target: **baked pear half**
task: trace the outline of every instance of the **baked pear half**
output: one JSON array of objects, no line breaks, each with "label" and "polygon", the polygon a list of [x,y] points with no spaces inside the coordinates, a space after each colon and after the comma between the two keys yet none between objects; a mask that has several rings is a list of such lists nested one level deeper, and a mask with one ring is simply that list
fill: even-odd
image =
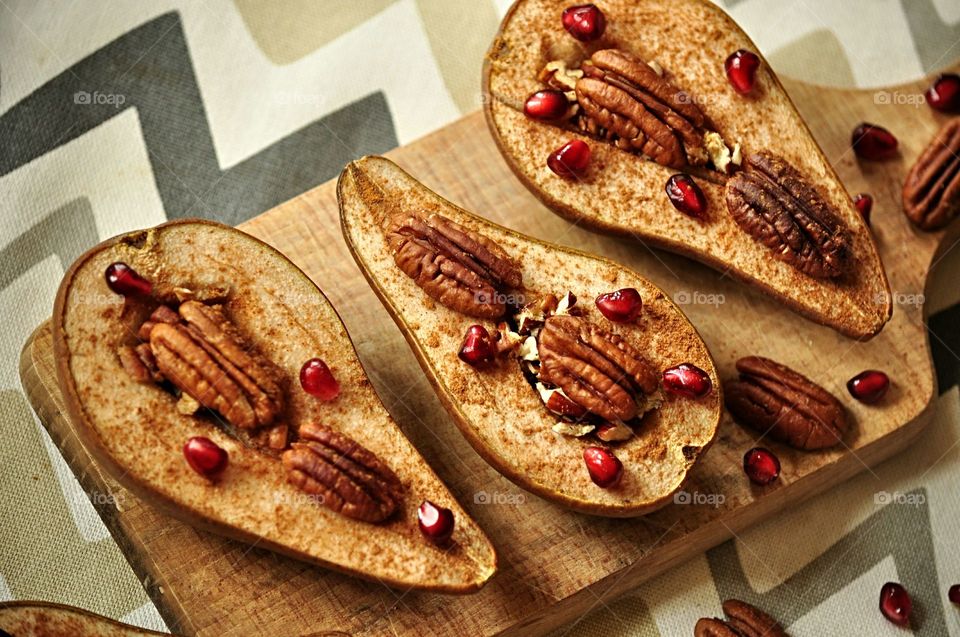
[{"label": "baked pear half", "polygon": [[15,637],[142,637],[168,635],[168,633],[161,633],[118,622],[114,620],[76,607],[46,602],[15,601],[0,603],[0,631]]},{"label": "baked pear half", "polygon": [[292,557],[394,587],[465,594],[479,589],[496,571],[496,555],[489,540],[409,442],[383,406],[368,379],[338,314],[312,281],[276,249],[238,230],[207,221],[186,219],[115,237],[89,250],[67,271],[57,295],[52,323],[59,384],[84,447],[112,477],[142,499],[195,526]]},{"label": "baked pear half", "polygon": [[403,333],[442,402],[465,437],[486,461],[515,484],[548,500],[584,513],[615,517],[641,516],[667,504],[716,437],[722,402],[715,367],[705,344],[687,318],[659,288],[633,271],[611,261],[534,239],[487,221],[443,199],[384,157],[367,157],[350,163],[339,176],[338,195],[344,237],[358,265]]},{"label": "baked pear half", "polygon": [[891,316],[892,306],[888,282],[871,232],[777,78],[752,41],[720,8],[705,0],[609,0],[586,6],[563,0],[518,0],[506,15],[486,57],[483,73],[484,107],[489,128],[506,161],[529,190],[554,212],[592,230],[629,236],[697,260],[756,287],[798,313],[853,338],[866,339],[878,333]]}]

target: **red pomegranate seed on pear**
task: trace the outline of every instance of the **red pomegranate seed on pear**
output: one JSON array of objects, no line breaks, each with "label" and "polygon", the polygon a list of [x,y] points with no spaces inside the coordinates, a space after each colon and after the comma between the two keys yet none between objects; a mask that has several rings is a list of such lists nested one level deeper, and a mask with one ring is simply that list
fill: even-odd
[{"label": "red pomegranate seed on pear", "polygon": [[490,337],[489,333],[486,328],[480,325],[472,325],[468,329],[459,351],[458,356],[461,360],[470,365],[476,367],[484,365],[491,362],[495,357],[495,349]]},{"label": "red pomegranate seed on pear", "polygon": [[858,157],[869,160],[883,160],[892,158],[897,154],[898,142],[897,138],[885,128],[869,123],[861,123],[854,130],[851,137],[851,144]]},{"label": "red pomegranate seed on pear", "polygon": [[340,385],[323,359],[313,358],[304,363],[300,372],[300,382],[303,389],[308,393],[324,401],[331,401],[338,397],[340,390]]},{"label": "red pomegranate seed on pear", "polygon": [[116,262],[111,264],[106,268],[105,277],[108,286],[113,292],[125,296],[139,295],[146,296],[151,294],[152,290],[152,283],[140,275],[132,268],[125,263],[121,262]]},{"label": "red pomegranate seed on pear", "polygon": [[207,437],[191,437],[183,447],[183,454],[189,466],[199,474],[210,480],[216,480],[225,469],[228,463],[228,455],[226,451],[208,438]]},{"label": "red pomegranate seed on pear", "polygon": [[709,375],[702,369],[690,363],[683,363],[665,370],[662,375],[664,390],[672,394],[694,399],[699,399],[709,394],[712,388],[712,382]]},{"label": "red pomegranate seed on pear", "polygon": [[950,587],[948,591],[948,599],[953,603],[960,606],[960,584],[955,584]]},{"label": "red pomegranate seed on pear", "polygon": [[598,39],[603,35],[606,25],[606,20],[602,11],[593,4],[585,4],[572,6],[565,9],[562,14],[562,23],[565,29],[577,40],[586,42]]},{"label": "red pomegranate seed on pear", "polygon": [[421,532],[432,541],[438,544],[443,544],[449,541],[453,534],[455,523],[453,512],[449,509],[435,504],[426,499],[418,508],[418,522]]},{"label": "red pomegranate seed on pear", "polygon": [[700,219],[704,218],[707,206],[706,200],[702,191],[690,175],[684,174],[675,174],[668,179],[665,188],[666,193],[670,201],[676,209],[685,214],[694,218]]},{"label": "red pomegranate seed on pear", "polygon": [[886,373],[878,370],[865,370],[852,378],[848,381],[847,386],[849,393],[856,399],[861,402],[868,404],[876,403],[887,393],[890,383],[889,378]]},{"label": "red pomegranate seed on pear", "polygon": [[879,604],[879,609],[886,619],[899,626],[908,626],[910,622],[910,616],[912,608],[912,601],[907,591],[901,584],[894,582],[888,582],[881,588]]},{"label": "red pomegranate seed on pear", "polygon": [[757,71],[760,65],[760,58],[753,52],[742,49],[733,53],[725,60],[724,67],[727,76],[730,83],[737,92],[743,95],[749,94],[755,86]]},{"label": "red pomegranate seed on pear", "polygon": [[547,89],[533,92],[526,100],[524,106],[524,112],[527,117],[540,121],[553,121],[561,119],[565,116],[569,109],[570,104],[566,96],[562,91],[554,89]]},{"label": "red pomegranate seed on pear", "polygon": [[587,447],[582,454],[592,481],[598,486],[605,489],[614,487],[620,482],[623,472],[623,466],[620,460],[610,451],[601,447]]},{"label": "red pomegranate seed on pear", "polygon": [[581,140],[572,140],[548,155],[547,164],[551,171],[564,178],[574,178],[582,175],[590,164],[591,151],[589,145]]},{"label": "red pomegranate seed on pear", "polygon": [[869,225],[873,203],[873,199],[871,195],[866,193],[860,193],[855,196],[853,201],[856,208],[868,225]]},{"label": "red pomegranate seed on pear", "polygon": [[558,414],[578,418],[586,414],[586,409],[580,405],[574,402],[562,394],[558,391],[552,393],[546,403],[546,407],[551,411]]},{"label": "red pomegranate seed on pear", "polygon": [[595,304],[602,315],[612,322],[625,323],[635,321],[641,312],[642,308],[642,300],[638,291],[634,288],[624,288],[616,291],[601,294],[595,298]]},{"label": "red pomegranate seed on pear", "polygon": [[767,449],[758,447],[746,452],[743,459],[743,465],[744,471],[752,483],[762,486],[769,485],[779,477],[781,467],[778,457]]},{"label": "red pomegranate seed on pear", "polygon": [[940,75],[928,89],[925,94],[927,102],[931,107],[938,111],[945,112],[953,112],[960,111],[960,75],[951,73]]}]

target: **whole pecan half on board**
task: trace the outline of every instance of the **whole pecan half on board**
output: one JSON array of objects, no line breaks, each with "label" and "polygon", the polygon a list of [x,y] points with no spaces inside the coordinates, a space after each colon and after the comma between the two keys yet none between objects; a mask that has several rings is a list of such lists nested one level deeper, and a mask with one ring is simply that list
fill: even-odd
[{"label": "whole pecan half on board", "polygon": [[522,284],[520,265],[492,240],[438,214],[422,217],[415,214],[398,214],[390,220],[387,237],[397,266],[409,276],[430,296],[449,308],[469,316],[488,319],[500,318],[507,311],[503,293],[507,290],[519,288]]},{"label": "whole pecan half on board", "polygon": [[785,366],[764,357],[750,356],[737,360],[736,367],[740,375],[738,380],[727,382],[724,387],[725,404],[736,420],[797,449],[812,450],[830,447],[840,443],[848,425],[844,408],[832,394],[804,376]]},{"label": "whole pecan half on board", "polygon": [[902,195],[904,211],[909,219],[922,230],[931,231],[944,227],[960,213],[960,118],[954,118],[947,122],[938,132],[930,144],[919,157],[906,178]]},{"label": "whole pecan half on board", "polygon": [[739,226],[759,243],[769,248],[777,259],[783,260],[802,272],[816,278],[834,278],[843,275],[849,267],[850,240],[849,231],[839,214],[817,191],[807,178],[781,157],[768,152],[762,152],[746,157],[746,170],[738,173],[728,180],[726,187],[726,201],[728,210]]}]

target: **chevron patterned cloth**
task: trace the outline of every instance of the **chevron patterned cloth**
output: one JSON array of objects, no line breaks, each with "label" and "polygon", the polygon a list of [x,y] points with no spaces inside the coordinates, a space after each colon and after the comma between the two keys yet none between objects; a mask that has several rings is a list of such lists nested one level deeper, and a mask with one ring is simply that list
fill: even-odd
[{"label": "chevron patterned cloth", "polygon": [[[480,107],[480,62],[509,0],[367,0],[350,2],[227,0],[81,0],[0,0],[0,303],[4,320],[0,374],[0,466],[3,512],[0,518],[0,599],[45,599],[74,605],[156,630],[167,628],[75,478],[27,404],[16,369],[20,348],[33,328],[49,316],[56,287],[68,263],[102,238],[179,217],[200,216],[237,224],[337,175],[348,160],[400,146]],[[960,550],[954,536],[960,520],[960,405],[958,399],[960,292],[954,283],[960,257],[950,253],[941,263],[928,298],[933,345],[941,392],[936,419],[919,441],[900,456],[707,552],[612,603],[602,604],[561,632],[570,635],[690,635],[698,617],[718,615],[720,600],[733,596],[754,600],[784,620],[793,635],[903,635],[875,611],[880,584],[908,577],[924,618],[916,635],[960,635],[960,613],[946,599],[946,588],[960,581]],[[818,84],[876,87],[911,81],[954,62],[960,55],[960,1],[942,0],[724,0],[720,3],[746,29],[780,74]],[[883,493],[910,495],[909,506],[881,501]]]}]

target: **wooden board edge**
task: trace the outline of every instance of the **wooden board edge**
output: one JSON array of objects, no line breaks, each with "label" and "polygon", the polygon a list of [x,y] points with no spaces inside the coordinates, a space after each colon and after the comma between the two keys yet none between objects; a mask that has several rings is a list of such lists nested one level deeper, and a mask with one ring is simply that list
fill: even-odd
[{"label": "wooden board edge", "polygon": [[[183,607],[173,595],[166,594],[162,575],[116,515],[117,509],[113,502],[131,500],[133,496],[124,491],[123,499],[112,497],[123,488],[114,484],[102,473],[78,438],[65,436],[63,432],[72,430],[70,425],[56,426],[55,422],[67,419],[60,405],[48,405],[45,401],[60,402],[59,387],[46,385],[38,369],[38,342],[46,339],[52,352],[52,335],[51,322],[48,318],[33,330],[21,350],[19,361],[19,374],[25,395],[40,421],[74,475],[126,560],[169,629],[183,635],[193,635],[196,630]],[[146,506],[138,498],[137,505]]]}]

